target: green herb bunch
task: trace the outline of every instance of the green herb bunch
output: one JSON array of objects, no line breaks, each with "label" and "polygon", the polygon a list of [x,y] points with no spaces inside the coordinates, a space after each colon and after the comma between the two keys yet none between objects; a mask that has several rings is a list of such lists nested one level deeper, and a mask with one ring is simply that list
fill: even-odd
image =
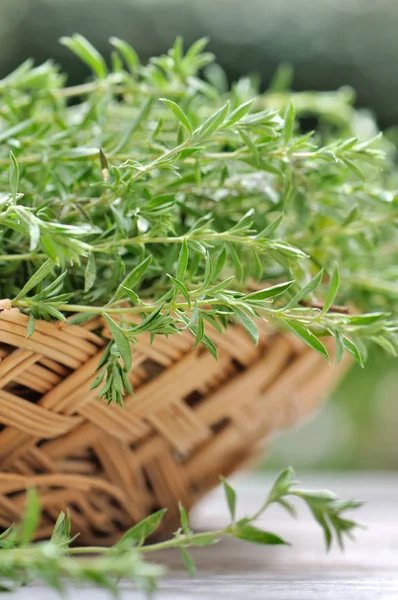
[{"label": "green herb bunch", "polygon": [[[346,90],[326,94],[294,93],[284,90],[281,71],[267,92],[261,94],[254,79],[246,78],[227,89],[224,75],[201,39],[184,53],[180,38],[168,53],[142,65],[132,47],[113,37],[110,66],[88,41],[79,35],[61,40],[93,71],[91,81],[67,88],[65,77],[51,61],[36,67],[28,61],[0,82],[0,296],[30,315],[28,334],[33,333],[35,319],[64,319],[68,316],[77,323],[98,314],[104,317],[113,337],[101,362],[95,384],[107,401],[122,403],[125,391],[132,392],[126,375],[132,366],[131,348],[142,333],[170,335],[187,328],[216,357],[217,350],[206,329],[207,322],[220,331],[236,320],[245,327],[255,343],[258,339],[256,320],[265,318],[277,327],[288,328],[328,359],[322,336],[335,337],[338,361],[346,349],[361,365],[366,357],[366,344],[371,341],[394,353],[397,345],[397,202],[393,147],[379,137],[371,118],[352,109],[352,94]],[[317,132],[302,133],[309,118],[317,124]]]},{"label": "green herb bunch", "polygon": [[226,537],[233,538],[256,544],[267,545],[279,545],[288,543],[277,535],[261,528],[256,523],[270,505],[278,504],[295,517],[296,511],[291,499],[298,498],[304,502],[323,531],[328,550],[334,539],[342,549],[345,537],[351,537],[358,524],[345,516],[345,512],[358,508],[361,503],[354,501],[343,501],[330,491],[324,490],[315,491],[298,488],[294,478],[294,471],[290,467],[279,475],[259,510],[251,516],[238,519],[236,515],[237,501],[236,492],[227,481],[222,480],[230,515],[230,523],[220,530],[196,533],[191,530],[188,516],[184,508],[180,505],[181,526],[169,540],[144,545],[146,539],[154,534],[160,525],[165,512],[161,510],[149,516],[130,530],[112,547],[81,547],[72,545],[70,516],[62,512],[57,520],[50,540],[32,543],[40,516],[40,507],[37,493],[32,488],[28,493],[24,517],[21,523],[10,528],[0,536],[0,583],[2,591],[11,591],[19,585],[25,585],[33,579],[40,580],[61,593],[65,593],[69,582],[87,583],[109,590],[114,597],[118,597],[119,582],[121,578],[135,583],[149,595],[155,590],[159,579],[166,571],[161,565],[147,562],[145,556],[161,550],[174,548],[180,551],[184,563],[190,575],[195,574],[195,565],[188,549],[213,545]]}]

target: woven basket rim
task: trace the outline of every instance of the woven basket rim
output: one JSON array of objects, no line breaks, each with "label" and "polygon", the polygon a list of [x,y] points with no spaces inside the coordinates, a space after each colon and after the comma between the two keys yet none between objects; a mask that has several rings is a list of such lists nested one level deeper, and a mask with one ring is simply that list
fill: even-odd
[{"label": "woven basket rim", "polygon": [[118,539],[123,532],[157,508],[169,508],[164,527],[172,529],[178,519],[178,501],[188,509],[217,484],[220,473],[226,476],[258,455],[264,438],[279,429],[291,426],[316,407],[325,388],[329,389],[346,369],[347,361],[334,368],[294,336],[276,331],[266,322],[260,322],[260,344],[256,347],[242,327],[233,325],[222,334],[212,331],[219,352],[218,362],[203,348],[192,349],[194,338],[189,331],[168,337],[157,336],[151,345],[150,334],[140,334],[139,343],[133,347],[133,368],[129,376],[136,395],[126,395],[124,409],[116,405],[107,406],[99,401],[97,389],[89,391],[99,359],[108,340],[106,326],[99,316],[81,324],[37,322],[33,334],[26,338],[29,317],[2,300],[0,315],[0,528],[17,520],[23,509],[25,488],[30,483],[38,487],[45,512],[37,536],[48,535],[60,510],[70,509],[81,543],[97,544]]}]

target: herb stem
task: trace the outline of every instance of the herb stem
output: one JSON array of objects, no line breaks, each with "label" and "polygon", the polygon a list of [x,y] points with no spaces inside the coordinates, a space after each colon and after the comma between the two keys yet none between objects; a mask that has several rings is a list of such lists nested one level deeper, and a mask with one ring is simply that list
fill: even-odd
[{"label": "herb stem", "polygon": [[225,535],[232,531],[232,525],[229,528],[195,534],[175,536],[174,538],[161,542],[142,546],[139,550],[143,553],[147,553],[159,551],[175,547],[187,547],[198,544],[202,540],[206,540],[211,535],[217,538]]},{"label": "herb stem", "polygon": [[[68,304],[57,304],[57,309],[61,311],[72,313],[85,313],[97,315],[114,314],[136,314],[149,313],[153,312],[159,308],[159,304],[144,304],[132,307],[124,307],[112,308],[96,306],[91,306]],[[174,302],[170,303],[165,303],[163,307],[165,313],[168,310],[189,310],[191,305],[186,302]],[[196,302],[199,308],[205,308],[217,304],[218,306],[221,302],[219,298],[210,298]],[[29,308],[29,301],[21,300],[12,300],[13,307],[24,308]],[[261,307],[261,311],[271,314],[278,314],[274,310]]]},{"label": "herb stem", "polygon": [[151,237],[143,235],[114,241],[93,246],[93,252],[105,252],[113,246],[141,245],[150,244],[181,244],[185,241],[199,241],[208,242],[220,240],[245,245],[258,247],[264,245],[265,239],[257,239],[252,236],[245,237],[233,234],[229,231],[211,231],[203,233],[190,234],[172,237]]},{"label": "herb stem", "polygon": [[[54,161],[60,162],[75,161],[97,161],[98,157],[96,153],[78,158],[70,158],[54,155],[50,156],[37,154],[33,155],[25,155],[18,158],[18,163],[28,165],[37,165]],[[251,153],[245,150],[241,152],[239,149],[231,152],[227,152],[199,153],[201,159],[210,161],[223,160],[240,160],[251,157]],[[272,151],[268,150],[266,153],[262,154],[262,158],[273,157],[284,159],[288,158],[292,160],[314,159],[320,157],[316,151],[310,152],[292,152],[290,153],[286,150],[280,150]],[[146,174],[160,162],[171,158],[190,145],[188,140],[183,144],[170,150],[169,152],[162,154],[137,173],[134,180],[140,179],[141,174]],[[130,160],[140,160],[141,154],[134,155],[133,153],[118,153],[111,155],[106,154],[108,162],[114,164],[122,161],[126,163]],[[188,157],[181,161],[188,165],[195,164],[195,159]],[[0,158],[0,166],[9,166],[9,158]]]},{"label": "herb stem", "polygon": [[104,79],[102,80],[96,80],[82,84],[60,88],[53,91],[54,95],[64,98],[71,98],[86,95],[97,92],[105,92],[110,91],[115,95],[131,93],[140,93],[146,96],[152,96],[156,99],[165,94],[169,97],[178,97],[186,93],[185,87],[170,87],[166,90],[154,87],[151,87],[146,84],[134,84],[132,81],[127,84],[121,84],[114,81]]},{"label": "herb stem", "polygon": [[10,254],[0,255],[0,262],[12,261],[27,260],[43,260],[49,258],[44,254],[27,253],[24,253],[20,254]]},{"label": "herb stem", "polygon": [[106,554],[110,549],[109,547],[99,546],[84,546],[82,547],[72,547],[68,548],[68,554],[71,555],[85,555]]}]

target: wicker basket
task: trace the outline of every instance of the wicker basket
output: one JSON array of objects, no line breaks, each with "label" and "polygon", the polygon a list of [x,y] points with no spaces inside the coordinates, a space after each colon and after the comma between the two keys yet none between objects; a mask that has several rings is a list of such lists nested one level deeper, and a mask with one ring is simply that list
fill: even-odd
[{"label": "wicker basket", "polygon": [[34,485],[39,491],[44,511],[39,536],[48,535],[60,510],[69,508],[80,542],[93,544],[113,541],[138,520],[160,507],[168,507],[166,528],[174,526],[178,517],[177,502],[181,501],[188,509],[217,483],[220,474],[227,475],[256,454],[264,437],[281,428],[291,426],[315,407],[323,393],[337,380],[347,363],[332,367],[319,355],[290,336],[273,332],[264,323],[259,345],[255,347],[244,330],[234,325],[223,335],[210,331],[219,349],[218,362],[203,348],[192,349],[193,339],[189,331],[166,338],[158,336],[152,344],[144,334],[133,351],[133,367],[130,377],[136,396],[126,398],[125,407],[107,406],[98,400],[98,392],[88,390],[109,332],[100,319],[94,319],[83,326],[60,325],[37,321],[34,334],[27,339],[27,317],[4,301],[0,319],[0,527],[7,527],[21,517],[26,487]]}]

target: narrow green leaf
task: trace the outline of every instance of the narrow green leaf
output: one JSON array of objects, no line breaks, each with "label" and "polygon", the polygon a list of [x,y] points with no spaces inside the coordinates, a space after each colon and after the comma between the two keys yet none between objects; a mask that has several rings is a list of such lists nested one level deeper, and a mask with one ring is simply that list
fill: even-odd
[{"label": "narrow green leaf", "polygon": [[223,331],[222,325],[218,322],[216,318],[204,311],[203,314],[204,319],[210,323],[214,328],[214,329],[220,333],[224,332]]},{"label": "narrow green leaf", "polygon": [[120,373],[121,373],[122,380],[124,388],[127,392],[129,395],[134,396],[134,391],[132,387],[131,383],[128,377],[128,374],[123,370],[125,369],[121,369]]},{"label": "narrow green leaf", "polygon": [[206,547],[218,543],[220,538],[216,535],[211,533],[205,535],[200,533],[200,537],[195,538],[195,536],[192,537],[190,541],[190,546],[199,547]]},{"label": "narrow green leaf", "polygon": [[62,537],[64,534],[65,522],[65,512],[61,511],[54,526],[53,532],[51,538],[52,541],[57,541],[57,538]]},{"label": "narrow green leaf", "polygon": [[120,39],[116,37],[111,37],[109,40],[111,45],[119,51],[125,62],[130,72],[134,72],[136,70],[140,63],[139,59],[137,54],[131,45]]},{"label": "narrow green leaf", "polygon": [[243,326],[249,334],[253,342],[257,345],[259,340],[259,334],[258,329],[255,323],[246,313],[235,306],[233,306],[232,309],[235,315],[239,321]]},{"label": "narrow green leaf", "polygon": [[214,262],[213,269],[213,276],[214,280],[217,280],[221,273],[224,267],[226,261],[227,253],[226,249],[224,246],[221,251],[218,255]]},{"label": "narrow green leaf", "polygon": [[282,222],[284,218],[284,213],[281,213],[277,218],[268,225],[259,233],[257,237],[260,238],[267,238],[271,236],[278,228]]},{"label": "narrow green leaf", "polygon": [[228,118],[225,123],[225,127],[230,127],[237,123],[247,115],[250,111],[256,99],[250,99],[233,110],[230,114]]},{"label": "narrow green leaf", "polygon": [[352,340],[347,337],[343,335],[342,337],[344,346],[350,354],[351,354],[361,367],[364,367],[364,358],[358,347]]},{"label": "narrow green leaf", "polygon": [[228,244],[229,253],[235,268],[235,271],[237,279],[242,282],[244,279],[244,270],[241,261],[235,248],[232,244]]},{"label": "narrow green leaf", "polygon": [[92,319],[92,315],[89,313],[81,313],[73,316],[68,319],[68,323],[71,324],[75,325],[82,324]]},{"label": "narrow green leaf", "polygon": [[183,55],[183,39],[181,35],[178,35],[175,40],[172,48],[168,51],[169,56],[172,56],[176,64],[180,65]]},{"label": "narrow green leaf", "polygon": [[179,255],[178,260],[176,272],[176,279],[183,281],[185,277],[187,267],[189,258],[189,253],[187,241],[185,238],[181,246]]},{"label": "narrow green leaf", "polygon": [[188,515],[185,509],[181,503],[180,501],[179,503],[179,507],[180,519],[181,525],[183,530],[186,535],[189,535],[191,532],[189,525],[189,520]]},{"label": "narrow green leaf", "polygon": [[169,99],[163,98],[159,98],[171,111],[184,128],[187,130],[190,135],[192,135],[193,131],[192,125],[189,119],[185,113],[180,106],[173,101]]},{"label": "narrow green leaf", "polygon": [[90,42],[80,34],[75,34],[70,37],[62,37],[60,42],[67,47],[79,57],[84,62],[88,65],[99,79],[105,78],[107,74],[107,67],[104,59]]},{"label": "narrow green leaf", "polygon": [[395,357],[398,355],[397,350],[395,346],[389,339],[384,336],[380,335],[376,336],[372,336],[372,342],[378,345],[385,350]]},{"label": "narrow green leaf", "polygon": [[154,98],[150,97],[142,106],[135,118],[134,118],[126,129],[123,136],[117,144],[112,150],[109,154],[111,156],[118,153],[122,151],[145,120],[148,119],[150,111],[152,107],[154,102]]},{"label": "narrow green leaf", "polygon": [[111,354],[113,343],[111,340],[107,345],[101,357],[97,367],[96,369],[97,371],[101,369],[107,362]]},{"label": "narrow green leaf", "polygon": [[236,511],[236,499],[237,499],[235,490],[232,487],[224,477],[220,477],[221,482],[222,482],[229,510],[232,521],[233,522],[235,521]]},{"label": "narrow green leaf", "polygon": [[308,258],[307,254],[301,250],[286,243],[279,241],[271,241],[270,244],[270,248],[273,248],[280,252],[281,254],[289,257],[302,258]]},{"label": "narrow green leaf", "polygon": [[150,515],[134,526],[122,536],[122,538],[117,542],[116,547],[140,546],[144,543],[145,539],[155,532],[159,527],[166,512],[166,509],[162,509]]},{"label": "narrow green leaf", "polygon": [[314,278],[297,293],[288,303],[283,310],[287,310],[288,309],[296,306],[302,300],[306,297],[316,289],[320,283],[323,277],[323,270],[320,270]]},{"label": "narrow green leaf", "polygon": [[341,361],[343,357],[344,353],[344,344],[342,336],[339,332],[334,334],[335,338],[335,364],[339,364]]},{"label": "narrow green leaf", "polygon": [[54,297],[58,295],[62,291],[65,279],[67,275],[67,271],[64,271],[54,280],[49,284],[38,294],[36,294],[35,298],[45,298]]},{"label": "narrow green leaf", "polygon": [[229,229],[229,232],[249,232],[252,227],[253,223],[254,210],[252,209],[251,209],[245,213],[234,226]]},{"label": "narrow green leaf", "polygon": [[23,287],[17,295],[15,299],[19,299],[25,297],[31,290],[39,285],[54,269],[55,263],[52,259],[49,259],[45,262],[44,262]]},{"label": "narrow green leaf", "polygon": [[328,360],[329,360],[329,356],[327,351],[325,347],[322,343],[311,331],[301,324],[295,321],[288,319],[284,319],[285,322],[291,330],[309,346],[318,352]]},{"label": "narrow green leaf", "polygon": [[204,322],[203,317],[201,313],[198,313],[197,318],[197,323],[196,328],[192,328],[196,336],[195,342],[193,346],[193,349],[197,347],[202,341],[204,336]]},{"label": "narrow green leaf", "polygon": [[138,285],[140,281],[148,269],[152,261],[152,255],[148,255],[145,259],[129,272],[123,280],[119,285],[111,302],[114,301],[119,300],[127,296],[126,289],[135,291],[131,289]]},{"label": "narrow green leaf", "polygon": [[32,336],[34,332],[35,326],[35,318],[33,314],[30,314],[27,328],[27,336],[28,338]]},{"label": "narrow green leaf", "polygon": [[201,287],[201,289],[206,290],[212,281],[213,279],[213,262],[211,258],[210,252],[206,252],[206,256],[205,271]]},{"label": "narrow green leaf", "polygon": [[95,255],[92,251],[89,255],[85,271],[84,293],[87,293],[93,286],[95,282],[96,278],[96,264]]},{"label": "narrow green leaf", "polygon": [[70,514],[65,514],[62,510],[58,517],[53,530],[51,537],[51,542],[59,546],[69,546],[71,543],[77,536],[71,538],[70,533],[71,533],[71,529]]},{"label": "narrow green leaf", "polygon": [[132,357],[130,343],[128,339],[122,329],[106,314],[104,314],[104,318],[109,328],[113,338],[123,360],[126,371],[130,372],[132,368]]},{"label": "narrow green leaf", "polygon": [[297,514],[297,512],[294,506],[286,500],[282,498],[281,498],[276,501],[281,507],[282,507],[294,518],[296,518]]},{"label": "narrow green leaf", "polygon": [[34,488],[28,488],[26,494],[25,508],[21,525],[19,531],[19,542],[21,546],[25,546],[30,543],[33,538],[38,526],[40,518],[40,507],[39,496]]},{"label": "narrow green leaf", "polygon": [[152,312],[146,317],[137,325],[132,329],[135,333],[142,331],[149,330],[149,325],[151,324],[158,319],[162,312],[163,308],[163,304],[157,308],[157,309]]},{"label": "narrow green leaf", "polygon": [[209,136],[217,130],[224,122],[229,112],[230,105],[229,101],[201,124],[194,132],[194,137],[197,139],[202,139]]},{"label": "narrow green leaf", "polygon": [[245,296],[245,300],[259,301],[271,298],[278,296],[283,293],[293,285],[294,281],[287,281],[289,282],[284,282],[249,294]]},{"label": "narrow green leaf", "polygon": [[277,501],[283,496],[289,493],[290,489],[294,484],[295,473],[292,467],[288,467],[281,472],[276,479],[268,495],[267,504]]},{"label": "narrow green leaf", "polygon": [[343,227],[345,227],[356,220],[360,214],[359,206],[356,204],[352,206],[348,212],[348,213],[341,225]]},{"label": "narrow green leaf", "polygon": [[138,295],[139,294],[137,294],[131,290],[123,286],[123,289],[125,293],[126,298],[129,298],[130,302],[134,304],[142,304]]},{"label": "narrow green leaf", "polygon": [[33,119],[24,120],[9,128],[1,131],[0,136],[0,144],[2,144],[6,141],[13,137],[17,136],[23,132],[25,132],[33,126],[35,122]]},{"label": "narrow green leaf", "polygon": [[[260,170],[279,176],[277,177],[281,177],[283,174],[281,170],[273,164],[271,164],[270,159],[268,156],[266,161],[261,156],[258,161],[255,165]],[[249,164],[251,163],[247,160],[245,161]]]},{"label": "narrow green leaf", "polygon": [[321,490],[300,490],[296,492],[296,495],[310,503],[316,501],[321,504],[327,504],[331,501],[338,500],[338,496],[333,492],[329,490],[319,489]]},{"label": "narrow green leaf", "polygon": [[245,144],[250,151],[255,165],[258,165],[260,161],[260,156],[259,151],[257,147],[251,138],[249,134],[242,130],[239,130],[239,134]]},{"label": "narrow green leaf", "polygon": [[208,45],[209,41],[208,37],[202,37],[197,40],[190,46],[186,52],[185,58],[190,60],[200,55],[207,45]]},{"label": "narrow green leaf", "polygon": [[[122,375],[123,370],[118,363],[112,363],[111,368],[111,373],[112,385],[110,388],[110,393],[105,395],[108,405],[111,403],[115,403],[119,404],[123,409],[124,405],[124,400],[123,398],[125,390]],[[109,378],[109,372],[108,375]]]},{"label": "narrow green leaf", "polygon": [[[0,541],[4,543],[4,541],[11,537],[11,538],[15,538],[15,534],[16,528],[15,524],[12,524],[12,525],[3,531],[0,535]],[[3,547],[3,544],[0,544],[0,547]]]},{"label": "narrow green leaf", "polygon": [[104,151],[100,146],[99,150],[99,154],[101,170],[104,172],[105,171],[109,171],[109,165],[108,160]]},{"label": "narrow green leaf", "polygon": [[[183,144],[184,140],[184,128],[180,123],[177,127],[177,145],[179,145]],[[184,154],[184,151],[183,152]]]},{"label": "narrow green leaf", "polygon": [[389,317],[389,313],[376,312],[374,313],[370,313],[350,316],[349,321],[351,325],[362,326],[366,326],[374,323]]},{"label": "narrow green leaf", "polygon": [[351,160],[346,157],[341,157],[340,160],[360,179],[365,179],[365,175],[364,173],[355,162]]},{"label": "narrow green leaf", "polygon": [[362,338],[355,334],[351,334],[351,340],[353,341],[357,348],[362,358],[363,363],[367,362],[368,356],[368,348],[366,344]]},{"label": "narrow green leaf", "polygon": [[330,525],[325,517],[325,513],[315,507],[310,506],[311,513],[322,529],[324,534],[325,542],[327,550],[329,551],[331,547],[332,541],[332,533]]},{"label": "narrow green leaf", "polygon": [[182,556],[183,561],[187,570],[188,574],[192,577],[194,576],[196,572],[196,568],[192,558],[188,551],[184,547],[180,547],[179,549]]},{"label": "narrow green leaf", "polygon": [[191,317],[187,323],[187,328],[190,329],[195,325],[198,319],[199,313],[198,302],[196,298],[194,300],[194,306]]},{"label": "narrow green leaf", "polygon": [[105,398],[106,399],[108,400],[108,404],[111,402],[117,402],[117,397],[116,392],[114,386],[113,376],[110,372],[107,377],[106,381],[104,385],[101,389],[99,394],[101,399]]},{"label": "narrow green leaf", "polygon": [[177,289],[179,289],[188,304],[189,309],[191,305],[191,300],[189,292],[185,285],[180,281],[169,274],[167,274],[168,278],[173,282]]},{"label": "narrow green leaf", "polygon": [[114,73],[122,73],[124,69],[124,67],[123,62],[121,57],[116,51],[112,51],[111,54],[111,71]]},{"label": "narrow green leaf", "polygon": [[211,286],[208,291],[212,293],[213,294],[217,293],[226,289],[229,284],[235,280],[235,276],[231,276],[221,281],[215,285]]},{"label": "narrow green leaf", "polygon": [[162,194],[152,198],[145,204],[144,211],[145,213],[152,212],[156,212],[158,215],[161,212],[168,212],[168,210],[176,204],[176,199],[175,194]]},{"label": "narrow green leaf", "polygon": [[30,242],[29,249],[31,252],[35,250],[38,246],[40,241],[41,233],[40,227],[38,222],[39,221],[34,218],[33,218],[29,220],[29,230]]},{"label": "narrow green leaf", "polygon": [[252,271],[251,271],[256,282],[257,281],[263,281],[264,266],[260,257],[257,251],[253,246],[251,249],[253,259],[252,260]]},{"label": "narrow green leaf", "polygon": [[337,263],[332,273],[328,290],[325,301],[324,306],[322,310],[322,314],[326,314],[332,305],[334,301],[337,294],[340,283],[340,279],[338,266]]},{"label": "narrow green leaf", "polygon": [[[218,353],[217,348],[213,341],[205,334],[204,334],[201,341],[203,345],[210,353],[215,359],[218,359]],[[205,314],[204,317],[205,319]]]},{"label": "narrow green leaf", "polygon": [[285,145],[288,145],[292,137],[295,119],[295,109],[292,101],[288,106],[285,112],[284,121],[284,134],[283,136]]},{"label": "narrow green leaf", "polygon": [[289,544],[277,535],[273,533],[266,531],[261,530],[257,528],[252,525],[246,524],[241,525],[237,522],[237,527],[232,531],[231,535],[236,538],[252,543],[264,545],[287,545]]},{"label": "narrow green leaf", "polygon": [[9,181],[10,189],[13,200],[15,201],[17,197],[19,181],[19,169],[17,161],[12,151],[10,151],[10,158]]},{"label": "narrow green leaf", "polygon": [[99,153],[99,149],[94,147],[74,147],[76,148],[71,148],[60,151],[59,158],[62,160],[68,160],[90,158],[98,158]]},{"label": "narrow green leaf", "polygon": [[91,384],[89,389],[92,390],[97,388],[103,381],[105,376],[106,370],[104,369],[101,371],[100,371]]},{"label": "narrow green leaf", "polygon": [[293,78],[293,66],[289,63],[281,63],[277,68],[276,72],[273,76],[268,88],[269,92],[285,92],[290,90],[292,84]]}]

